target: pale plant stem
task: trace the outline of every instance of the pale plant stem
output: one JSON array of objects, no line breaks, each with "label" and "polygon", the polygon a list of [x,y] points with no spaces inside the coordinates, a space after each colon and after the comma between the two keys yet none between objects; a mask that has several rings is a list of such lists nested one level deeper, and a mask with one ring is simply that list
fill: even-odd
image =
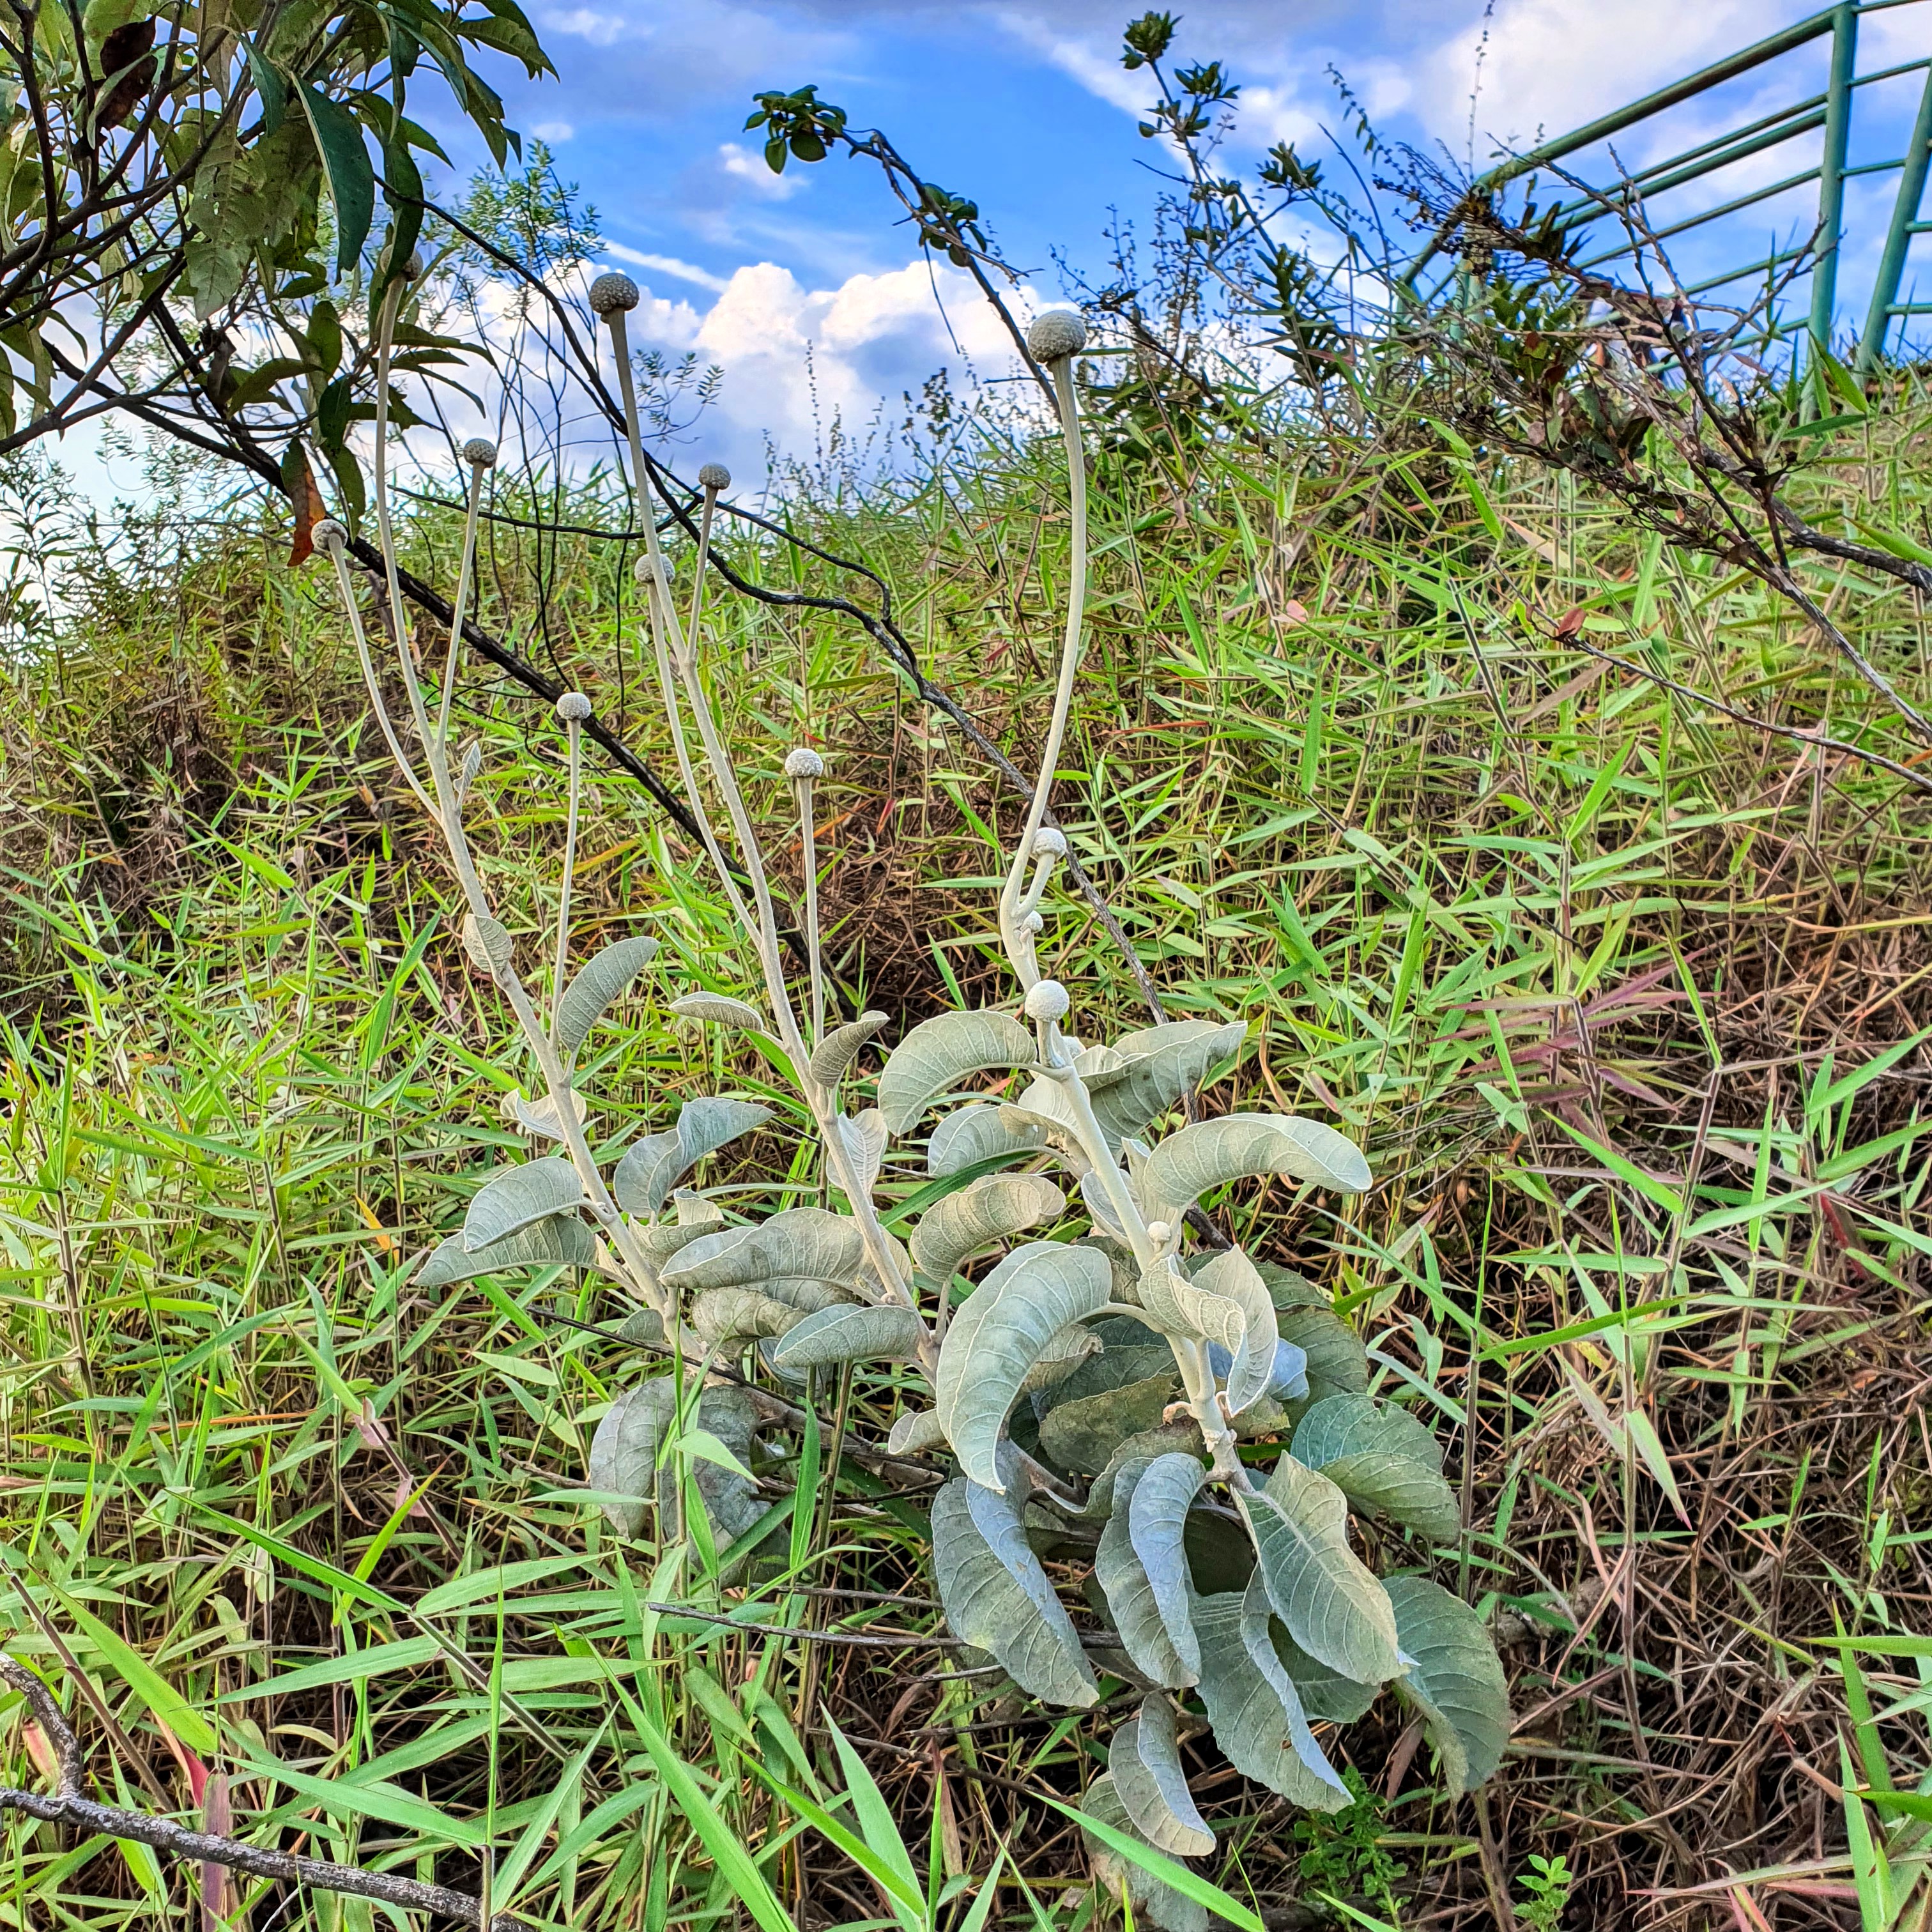
[{"label": "pale plant stem", "polygon": [[341,596],[350,617],[358,662],[375,717],[393,759],[414,796],[434,819],[440,820],[436,804],[418,778],[401,746],[386,706],[355,599],[353,584],[349,575],[344,553],[338,548],[332,553]]},{"label": "pale plant stem", "polygon": [[808,777],[796,782],[801,830],[806,937],[808,958],[811,989],[812,1045],[815,1048],[824,1040],[826,1000],[821,946],[815,842],[814,782]]},{"label": "pale plant stem", "polygon": [[464,535],[438,712],[437,735],[446,746],[463,630],[470,591],[484,471],[482,464],[472,464],[472,476],[466,506]]},{"label": "pale plant stem", "polygon": [[1043,820],[1067,724],[1080,656],[1088,572],[1086,475],[1070,356],[1055,359],[1053,371],[1063,434],[1067,452],[1071,525],[1071,557],[1067,620],[1052,722],[1034,790],[1001,894],[998,912],[1003,943],[1024,992],[1040,977],[1030,938],[1020,931],[1022,890],[1034,836]]},{"label": "pale plant stem", "polygon": [[[680,677],[710,769],[733,826],[756,905],[757,924],[746,923],[754,937],[774,1019],[838,1185],[847,1196],[886,1300],[916,1307],[893,1250],[878,1221],[868,1191],[860,1187],[839,1133],[832,1100],[808,1073],[809,1058],[787,988],[769,884],[748,814],[716,726],[694,661],[680,632],[650,496],[623,312],[619,309],[608,316],[630,454],[634,516],[642,526],[656,594],[648,603],[655,637]],[[722,877],[726,875],[716,838],[706,842]],[[937,1358],[929,1334],[921,1346],[921,1360]]]},{"label": "pale plant stem", "polygon": [[707,563],[717,494],[706,484],[704,491],[688,633],[692,648],[697,649],[706,597]]},{"label": "pale plant stem", "polygon": [[[387,485],[386,466],[390,364],[394,326],[405,284],[400,274],[392,280],[380,313],[376,350],[376,387],[374,462],[379,541],[384,562],[388,605],[394,625],[398,658],[407,695],[413,728],[430,764],[434,776],[442,760],[428,724],[420,682],[406,634]],[[440,802],[448,796],[447,786],[439,780],[436,792]]]},{"label": "pale plant stem", "polygon": [[555,940],[555,960],[550,996],[550,1029],[554,1036],[558,1008],[562,996],[568,955],[569,920],[574,869],[578,838],[581,779],[580,729],[577,719],[566,720],[568,755],[568,789],[566,843],[562,863]]},{"label": "pale plant stem", "polygon": [[[670,730],[675,756],[688,801],[706,849],[740,929],[748,934],[752,932],[752,916],[730,874],[701,790],[684,732],[676,683],[664,638],[664,628],[652,616],[650,630],[662,697]],[[656,588],[654,580],[646,586],[646,598],[656,600]]]}]

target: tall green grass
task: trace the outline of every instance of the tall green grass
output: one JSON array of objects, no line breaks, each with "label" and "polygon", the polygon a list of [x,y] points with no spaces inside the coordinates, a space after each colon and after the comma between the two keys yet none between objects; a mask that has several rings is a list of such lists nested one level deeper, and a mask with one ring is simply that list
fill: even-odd
[{"label": "tall green grass", "polygon": [[[1247,1017],[1249,1053],[1214,1100],[1338,1118],[1369,1147],[1378,1186],[1334,1221],[1270,1186],[1220,1204],[1238,1239],[1319,1278],[1369,1340],[1382,1390],[1438,1419],[1472,1525],[1444,1568],[1507,1638],[1519,1730],[1503,1778],[1472,1803],[1441,1802],[1412,1736],[1368,1733],[1364,1768],[1394,1768],[1336,1835],[1200,1760],[1194,1786],[1229,1847],[1214,1882],[1286,1924],[1330,1893],[1367,1912],[1378,1857],[1406,1919],[1505,1918],[1533,1853],[1567,1858],[1575,1922],[1897,1924],[1922,1905],[1928,1738],[1924,1090],[1932,922],[1923,796],[1858,760],[1743,728],[1641,672],[1912,762],[1918,748],[1762,586],[1642,536],[1562,481],[1495,466],[1472,485],[1430,450],[1385,440],[1204,455],[1188,473],[1102,472],[1094,634],[1057,808],[1174,1011]],[[923,1478],[878,1455],[898,1400],[890,1371],[822,1384],[774,1422],[761,1470],[787,1559],[754,1586],[720,1552],[626,1552],[579,1498],[589,1426],[640,1367],[608,1296],[570,1277],[417,1293],[409,1275],[504,1148],[510,1029],[463,962],[450,885],[394,779],[323,592],[241,533],[209,544],[172,584],[126,586],[10,673],[0,820],[8,874],[0,1624],[73,1708],[103,1796],[194,1816],[201,1767],[225,1768],[238,1832],[324,1856],[444,1879],[553,1925],[1084,1924],[1105,1912],[1064,1812],[1103,1762],[1101,1718],[1031,1712],[946,1647],[922,1565]],[[712,670],[742,766],[776,801],[779,758],[802,731],[826,751],[832,955],[849,995],[916,1019],[942,990],[992,985],[990,824],[1015,802],[846,622],[742,604],[723,611]],[[1043,455],[991,441],[922,478],[855,495],[796,485],[796,526],[878,573],[929,666],[1024,762],[1044,710],[1066,532]],[[653,932],[664,950],[585,1078],[605,1144],[664,1124],[682,1093],[737,1090],[780,1109],[753,1157],[703,1178],[748,1204],[744,1174],[787,1172],[794,1117],[757,1052],[669,1018],[676,990],[743,986],[751,962],[698,861],[630,785],[602,775],[586,800],[581,933]],[[496,527],[484,618],[560,664],[665,768],[615,546]],[[561,820],[552,736],[526,700],[474,675],[464,702],[488,754],[471,823],[512,930],[536,930]],[[0,1913],[20,1927],[196,1924],[191,1871],[15,1822]],[[1802,485],[1810,509],[1926,538],[1925,398],[1906,380],[1894,406],[1829,442]],[[1923,616],[1900,586],[1820,563],[1810,578],[1837,620],[1918,699],[1932,696]],[[1108,934],[1069,899],[1043,948],[1098,1032],[1139,1016]],[[358,1903],[210,1894],[255,1926],[372,1926]],[[746,542],[736,560],[772,584],[856,594],[821,562]],[[452,525],[424,508],[406,538],[426,574],[448,574]],[[0,1705],[7,1781],[35,1780],[16,1706]]]}]

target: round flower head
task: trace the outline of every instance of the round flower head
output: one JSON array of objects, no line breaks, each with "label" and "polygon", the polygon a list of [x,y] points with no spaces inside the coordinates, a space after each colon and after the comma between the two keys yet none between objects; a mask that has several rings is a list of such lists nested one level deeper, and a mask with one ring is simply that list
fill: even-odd
[{"label": "round flower head", "polygon": [[1050,979],[1042,979],[1029,990],[1024,1000],[1024,1012],[1029,1018],[1036,1022],[1055,1022],[1064,1016],[1071,1003],[1066,990],[1060,982]]},{"label": "round flower head", "polygon": [[1084,321],[1077,313],[1067,310],[1052,310],[1042,314],[1030,324],[1027,337],[1028,349],[1036,360],[1046,364],[1080,353],[1086,346],[1088,334]]},{"label": "round flower head", "polygon": [[494,466],[497,458],[496,444],[486,438],[477,437],[468,440],[463,445],[460,454],[465,461],[479,469],[487,469]]},{"label": "round flower head", "polygon": [[824,772],[824,762],[820,754],[808,748],[801,746],[794,748],[788,753],[784,764],[784,771],[788,778],[796,780],[809,780],[820,778]]},{"label": "round flower head", "polygon": [[640,297],[638,286],[630,277],[620,272],[608,272],[596,278],[589,292],[589,302],[594,312],[602,316],[635,308]]},{"label": "round flower head", "polygon": [[1062,857],[1067,853],[1067,842],[1064,832],[1054,827],[1042,826],[1034,832],[1031,844],[1032,854],[1036,857]]},{"label": "round flower head", "polygon": [[1020,922],[1022,929],[1030,934],[1037,934],[1044,930],[1045,920],[1042,914],[1036,910],[1027,914]]},{"label": "round flower head", "polygon": [[420,279],[424,272],[424,264],[419,252],[412,250],[402,266],[400,272],[404,279],[412,281]]},{"label": "round flower head", "polygon": [[652,580],[654,574],[652,561],[648,554],[638,556],[633,566],[634,577],[640,585],[649,585]]},{"label": "round flower head", "polygon": [[1172,1231],[1169,1224],[1164,1220],[1156,1220],[1148,1223],[1147,1232],[1149,1239],[1157,1244],[1164,1245],[1170,1238]]},{"label": "round flower head", "polygon": [[582,723],[592,716],[592,704],[587,696],[581,692],[572,691],[562,694],[556,701],[554,709],[558,717],[566,722]]},{"label": "round flower head", "polygon": [[344,525],[334,518],[323,518],[314,524],[310,530],[311,541],[316,547],[333,556],[347,542],[347,532]]},{"label": "round flower head", "polygon": [[702,488],[715,494],[721,494],[729,489],[731,481],[730,472],[724,464],[716,463],[706,463],[698,472],[698,481]]}]

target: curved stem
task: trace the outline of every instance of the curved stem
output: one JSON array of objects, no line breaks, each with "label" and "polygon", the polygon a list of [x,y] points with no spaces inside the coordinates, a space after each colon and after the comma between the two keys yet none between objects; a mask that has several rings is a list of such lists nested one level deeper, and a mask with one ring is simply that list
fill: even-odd
[{"label": "curved stem", "polygon": [[795,782],[800,819],[805,908],[805,937],[808,955],[811,990],[811,1043],[815,1048],[824,1038],[825,987],[821,947],[815,843],[814,788],[812,779],[807,778]]},{"label": "curved stem", "polygon": [[562,863],[555,940],[555,960],[551,989],[550,1028],[554,1035],[558,1006],[562,996],[568,963],[570,906],[578,836],[580,786],[580,731],[577,719],[566,719],[568,794],[566,844]]},{"label": "curved stem", "polygon": [[461,635],[471,589],[473,562],[484,471],[482,464],[472,464],[458,585],[443,671],[437,722],[437,734],[446,747]]},{"label": "curved stem", "polygon": [[1019,928],[1022,890],[1034,837],[1043,821],[1069,717],[1080,655],[1088,578],[1086,476],[1071,357],[1061,357],[1052,364],[1068,462],[1071,530],[1071,557],[1067,618],[1053,712],[1047,740],[1029,807],[1001,893],[998,910],[1003,941],[1024,991],[1039,978],[1030,946],[1022,944]]}]

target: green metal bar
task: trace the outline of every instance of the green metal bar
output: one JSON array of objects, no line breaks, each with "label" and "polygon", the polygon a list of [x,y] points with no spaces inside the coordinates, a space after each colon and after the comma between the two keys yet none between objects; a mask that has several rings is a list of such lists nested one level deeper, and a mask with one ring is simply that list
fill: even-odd
[{"label": "green metal bar", "polygon": [[1872,162],[1847,167],[1842,170],[1842,177],[1847,180],[1863,176],[1901,170],[1906,164],[1906,157],[1900,157],[1881,162]]},{"label": "green metal bar", "polygon": [[1693,296],[1760,273],[1774,269],[1803,255],[1807,251],[1802,247],[1783,250],[1748,266],[1708,278],[1685,288],[1684,294]]},{"label": "green metal bar", "polygon": [[1849,145],[1852,81],[1855,73],[1858,8],[1851,0],[1845,0],[1832,12],[1832,49],[1828,82],[1823,154],[1820,170],[1819,232],[1816,256],[1812,274],[1811,334],[1820,347],[1828,346],[1834,314],[1837,272],[1842,226],[1844,174]]},{"label": "green metal bar", "polygon": [[1820,170],[1815,167],[1766,186],[1657,231],[1639,241],[1627,241],[1622,245],[1579,263],[1579,268],[1586,269],[1618,259],[1654,242],[1663,242],[1692,229],[1805,184],[1818,178]]},{"label": "green metal bar", "polygon": [[1618,199],[1630,188],[1649,196],[1660,193],[1822,126],[1826,118],[1821,99],[1768,117],[1638,172],[1605,193],[1605,196],[1581,196],[1559,206],[1558,215],[1568,216],[1591,208],[1601,208],[1603,199]]},{"label": "green metal bar", "polygon": [[1867,320],[1860,339],[1855,367],[1862,377],[1875,369],[1882,356],[1912,236],[1932,226],[1918,220],[1932,149],[1932,73],[1928,74],[1906,155],[1904,167],[1881,258]]}]

